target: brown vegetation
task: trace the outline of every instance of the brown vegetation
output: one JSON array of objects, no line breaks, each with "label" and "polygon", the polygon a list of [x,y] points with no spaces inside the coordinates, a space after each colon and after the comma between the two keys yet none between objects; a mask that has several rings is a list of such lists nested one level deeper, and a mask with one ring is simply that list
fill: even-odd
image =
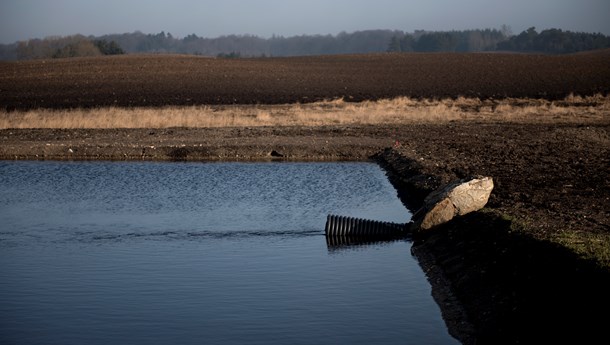
[{"label": "brown vegetation", "polygon": [[519,99],[485,100],[463,98],[436,100],[419,100],[403,97],[390,100],[368,101],[357,103],[351,103],[340,100],[288,105],[218,106],[174,106],[158,108],[124,108],[114,107],[106,108],[57,110],[41,109],[8,112],[0,110],[0,128],[159,128],[182,127],[198,128],[275,126],[367,125],[421,123],[457,121],[534,122],[538,123],[551,122],[597,122],[610,117],[610,96],[604,97],[600,95],[583,97],[571,95],[560,101],[550,101],[542,99]]}]

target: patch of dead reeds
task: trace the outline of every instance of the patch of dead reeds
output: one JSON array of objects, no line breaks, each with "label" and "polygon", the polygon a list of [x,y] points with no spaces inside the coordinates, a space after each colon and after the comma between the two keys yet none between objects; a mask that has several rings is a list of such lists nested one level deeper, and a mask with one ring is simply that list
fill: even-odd
[{"label": "patch of dead reeds", "polygon": [[439,99],[426,99],[420,100],[404,97],[356,103],[348,102],[341,99],[305,104],[269,105],[200,106],[151,108],[122,108],[112,107],[89,109],[56,110],[40,109],[25,111],[0,112],[0,129],[15,128],[157,128],[180,127],[205,128],[224,127],[354,125],[399,124],[462,121],[550,122],[592,122],[607,121],[610,117],[610,96],[599,95],[586,97],[571,95],[560,101],[552,101],[541,99],[520,99],[482,100],[475,98]]}]

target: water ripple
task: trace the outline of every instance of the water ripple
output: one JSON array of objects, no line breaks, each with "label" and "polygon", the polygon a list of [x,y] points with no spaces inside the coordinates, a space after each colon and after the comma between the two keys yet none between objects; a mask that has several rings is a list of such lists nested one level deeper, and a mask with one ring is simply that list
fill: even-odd
[{"label": "water ripple", "polygon": [[181,240],[204,239],[237,239],[253,237],[267,237],[290,238],[294,238],[316,236],[324,236],[324,230],[274,231],[263,230],[245,231],[235,230],[237,231],[207,231],[179,232],[171,231],[149,232],[132,232],[123,234],[109,233],[99,234],[91,236],[81,234],[79,237],[81,242],[98,241],[120,241],[137,239],[146,240]]}]

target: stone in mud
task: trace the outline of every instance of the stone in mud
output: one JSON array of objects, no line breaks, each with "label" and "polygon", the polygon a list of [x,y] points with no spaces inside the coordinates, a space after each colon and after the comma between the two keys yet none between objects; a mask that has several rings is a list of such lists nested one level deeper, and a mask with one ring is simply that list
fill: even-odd
[{"label": "stone in mud", "polygon": [[444,186],[429,194],[424,201],[424,205],[413,216],[412,230],[416,232],[430,229],[441,224],[448,222],[456,216],[460,216],[483,208],[487,203],[494,185],[491,177],[481,177],[479,176],[457,181]]}]

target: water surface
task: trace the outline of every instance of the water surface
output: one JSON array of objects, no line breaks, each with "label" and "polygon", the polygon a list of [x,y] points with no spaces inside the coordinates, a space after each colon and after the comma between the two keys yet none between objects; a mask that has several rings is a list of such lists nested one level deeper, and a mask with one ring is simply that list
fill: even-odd
[{"label": "water surface", "polygon": [[354,247],[327,248],[323,229],[327,213],[404,223],[410,216],[377,164],[360,163],[226,163],[0,162],[0,343],[33,344],[95,344],[118,343],[141,344],[352,344],[457,343],[447,332],[422,271],[410,254],[410,242],[402,241]]}]

